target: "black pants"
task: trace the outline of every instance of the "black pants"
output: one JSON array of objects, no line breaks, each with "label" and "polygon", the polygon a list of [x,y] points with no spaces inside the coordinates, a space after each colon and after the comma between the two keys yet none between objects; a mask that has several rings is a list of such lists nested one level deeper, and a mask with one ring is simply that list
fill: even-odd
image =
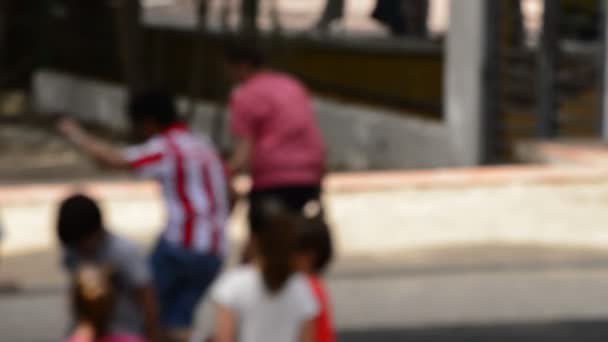
[{"label": "black pants", "polygon": [[286,209],[298,214],[302,211],[306,204],[312,201],[320,201],[321,193],[321,185],[306,185],[304,186],[283,186],[252,191],[249,196],[250,207],[249,214],[250,233],[254,233],[259,230],[264,221],[264,203],[270,200],[276,201]]}]

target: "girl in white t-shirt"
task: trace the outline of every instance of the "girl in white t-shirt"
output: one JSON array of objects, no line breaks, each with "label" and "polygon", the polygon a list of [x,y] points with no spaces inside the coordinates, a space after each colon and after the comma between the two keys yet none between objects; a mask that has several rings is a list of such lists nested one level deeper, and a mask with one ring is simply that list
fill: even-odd
[{"label": "girl in white t-shirt", "polygon": [[314,319],[319,309],[314,296],[305,276],[295,272],[294,257],[297,239],[293,220],[288,215],[273,215],[264,227],[252,237],[255,257],[252,265],[242,266],[226,273],[218,282],[212,292],[212,297],[217,307],[216,312],[215,342],[312,342],[314,338]]}]

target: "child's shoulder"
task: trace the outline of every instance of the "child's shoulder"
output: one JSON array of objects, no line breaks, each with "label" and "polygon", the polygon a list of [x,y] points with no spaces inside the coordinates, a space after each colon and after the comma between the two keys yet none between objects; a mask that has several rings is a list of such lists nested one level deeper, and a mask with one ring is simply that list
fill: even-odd
[{"label": "child's shoulder", "polygon": [[301,273],[297,272],[299,273],[295,273],[290,277],[289,284],[293,287],[297,287],[295,288],[301,289],[303,288],[308,289],[313,286],[311,284],[317,281],[305,274]]},{"label": "child's shoulder", "polygon": [[119,235],[109,234],[108,239],[107,246],[104,254],[109,258],[119,261],[129,261],[131,262],[143,258],[141,247],[134,241]]},{"label": "child's shoulder", "polygon": [[131,252],[140,250],[139,245],[135,241],[123,236],[111,233],[108,237],[109,241],[109,248],[113,249],[119,252],[123,251],[127,251]]},{"label": "child's shoulder", "polygon": [[243,289],[247,288],[249,289],[258,288],[262,280],[261,273],[256,267],[252,266],[246,266],[242,266],[236,267],[225,272],[220,278],[218,282],[222,286],[227,287],[231,287]]},{"label": "child's shoulder", "polygon": [[257,271],[254,267],[246,266],[240,266],[224,272],[217,281],[212,290],[212,297],[216,302],[228,305],[234,305],[241,300],[244,296],[248,296],[255,292],[255,289],[259,288],[259,275]]},{"label": "child's shoulder", "polygon": [[254,278],[258,275],[259,271],[255,267],[247,265],[243,265],[231,269],[226,271],[223,277],[226,279],[229,279],[233,281],[239,281],[250,280]]}]

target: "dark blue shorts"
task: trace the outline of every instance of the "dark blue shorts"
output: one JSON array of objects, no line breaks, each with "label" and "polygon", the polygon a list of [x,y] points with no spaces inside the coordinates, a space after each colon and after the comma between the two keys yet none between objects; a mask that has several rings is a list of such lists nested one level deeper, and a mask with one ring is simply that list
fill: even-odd
[{"label": "dark blue shorts", "polygon": [[209,287],[221,270],[222,264],[222,259],[216,255],[200,254],[172,245],[161,237],[151,257],[151,264],[160,310],[161,321],[166,328],[173,329],[182,329],[191,327],[197,306]]}]

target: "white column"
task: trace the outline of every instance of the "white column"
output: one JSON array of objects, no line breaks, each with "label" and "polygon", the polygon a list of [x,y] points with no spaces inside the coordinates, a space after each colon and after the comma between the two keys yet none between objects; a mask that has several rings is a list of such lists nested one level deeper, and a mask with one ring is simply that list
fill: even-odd
[{"label": "white column", "polygon": [[464,166],[480,165],[482,158],[482,140],[481,133],[483,109],[482,97],[483,93],[483,71],[485,51],[485,26],[486,0],[459,0],[450,2],[450,25],[447,37],[446,60],[444,88],[444,111],[451,137],[450,141],[455,164]]}]

